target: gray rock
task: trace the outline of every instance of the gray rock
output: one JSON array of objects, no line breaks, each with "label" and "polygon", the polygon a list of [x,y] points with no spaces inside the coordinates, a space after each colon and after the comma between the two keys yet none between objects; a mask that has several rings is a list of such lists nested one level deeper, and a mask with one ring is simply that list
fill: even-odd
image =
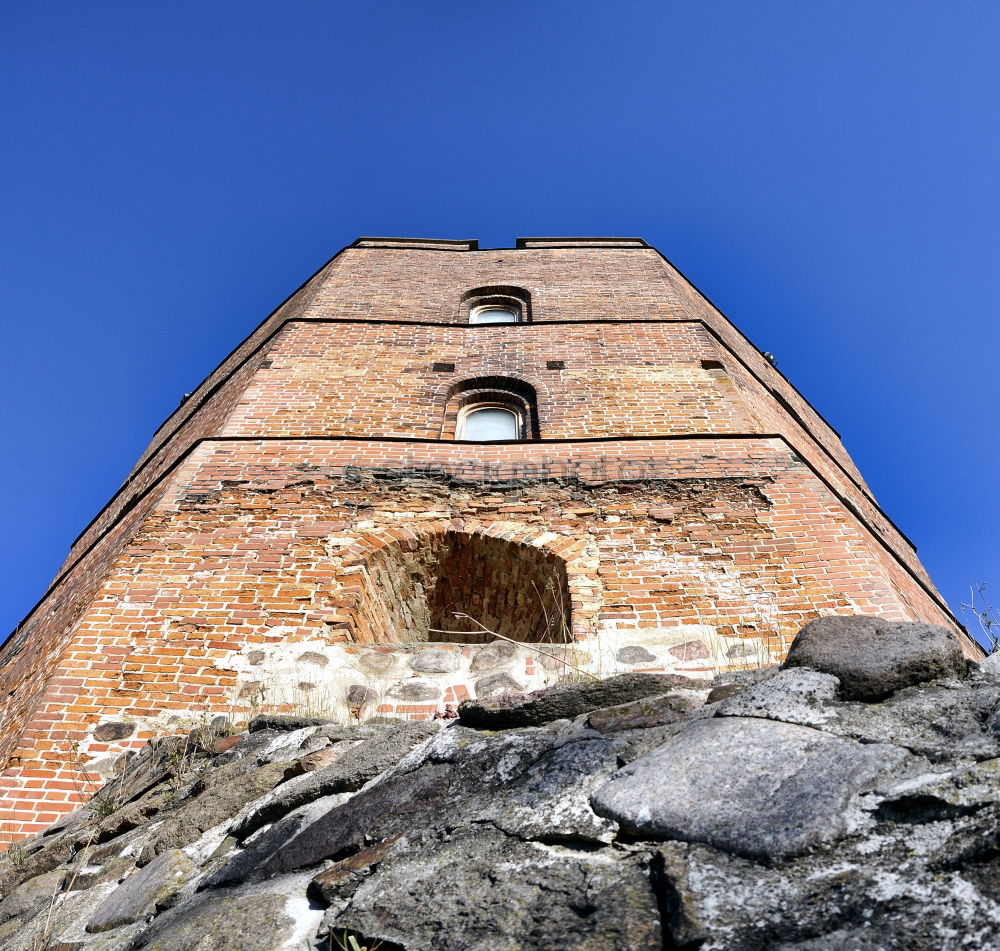
[{"label": "gray rock", "polygon": [[486,827],[430,837],[408,836],[391,847],[374,872],[358,885],[345,905],[337,901],[336,888],[329,891],[333,906],[325,924],[332,935],[347,927],[369,938],[392,942],[409,949],[459,949],[470,951],[631,951],[661,948],[659,912],[655,893],[641,859],[623,858],[609,852],[596,853],[525,842]]},{"label": "gray rock", "polygon": [[479,699],[507,693],[521,693],[524,685],[505,672],[497,672],[478,678],[474,684],[476,694]]},{"label": "gray rock", "polygon": [[394,699],[412,702],[426,702],[439,699],[441,693],[440,689],[424,682],[418,681],[408,681],[395,685],[387,691],[387,696]]},{"label": "gray rock", "polygon": [[[161,917],[135,940],[132,948],[156,951],[273,951],[290,945],[290,938],[299,930],[286,895],[264,893],[237,897],[217,897],[192,904],[173,915]],[[295,947],[312,946],[309,942],[303,941]]]},{"label": "gray rock", "polygon": [[618,650],[616,657],[617,661],[624,664],[634,665],[652,662],[656,660],[656,656],[641,646],[635,645],[629,645]]},{"label": "gray rock", "polygon": [[265,878],[318,864],[326,860],[339,860],[361,849],[367,841],[376,841],[398,834],[411,826],[421,814],[439,807],[447,792],[452,768],[442,764],[422,768],[414,773],[399,776],[371,787],[346,802],[320,812],[321,802],[312,803],[308,813],[300,811],[275,824],[210,878],[207,884],[216,885]]},{"label": "gray rock", "polygon": [[985,674],[994,677],[1000,677],[1000,652],[993,652],[981,661],[979,665],[979,670]]},{"label": "gray rock", "polygon": [[27,846],[28,857],[17,865],[9,864],[0,871],[0,894],[6,898],[21,884],[55,869],[73,858],[77,851],[74,833],[56,836],[52,842],[44,842],[41,848],[35,848],[37,842]]},{"label": "gray rock", "polygon": [[990,719],[1000,702],[1000,680],[986,676],[973,676],[961,682],[954,681],[903,688],[880,703],[842,702],[835,698],[835,677],[804,668],[788,668],[752,686],[743,689],[717,705],[716,715],[755,716],[820,728],[828,733],[869,743],[892,743],[936,762],[997,756],[1000,751],[1000,738],[990,730]]},{"label": "gray rock", "polygon": [[713,685],[705,702],[710,703],[720,702],[748,687],[761,682],[773,676],[779,668],[772,666],[748,670],[730,671],[714,676]]},{"label": "gray rock", "polygon": [[215,767],[242,760],[245,770],[279,760],[286,760],[294,758],[299,749],[306,746],[313,733],[320,731],[321,727],[305,727],[290,731],[270,729],[263,729],[240,736],[234,745],[215,756],[212,762]]},{"label": "gray rock", "polygon": [[410,659],[410,668],[416,671],[430,673],[449,672],[457,670],[459,666],[459,656],[457,652],[440,648],[429,648],[419,652]]},{"label": "gray rock", "polygon": [[18,933],[24,929],[24,923],[17,918],[12,918],[0,924],[0,947],[7,949],[8,945],[7,938],[15,938]]},{"label": "gray rock", "polygon": [[338,724],[329,724],[318,728],[312,736],[326,739],[333,744],[342,742],[355,743],[365,740],[369,740],[396,729],[400,726],[398,720],[391,723],[375,723],[369,721],[350,725]]},{"label": "gray rock", "polygon": [[[95,909],[116,886],[109,884],[88,890],[64,892],[57,895],[32,917],[20,920],[12,919],[0,926],[0,946],[5,951],[71,951],[85,948],[89,951],[124,951],[136,927],[127,927],[120,932],[90,937],[83,929]],[[17,924],[16,928],[7,930],[11,924]]]},{"label": "gray rock", "polygon": [[836,716],[823,725],[826,732],[867,742],[892,743],[936,762],[996,756],[1000,751],[997,737],[988,731],[986,723],[1000,699],[1000,681],[985,679],[959,684],[930,684],[902,689],[879,704],[856,702],[830,705]]},{"label": "gray rock", "polygon": [[1000,739],[1000,706],[990,714],[990,715],[986,722],[986,730],[995,738]]},{"label": "gray rock", "polygon": [[629,730],[645,729],[660,726],[678,721],[684,718],[701,704],[698,698],[688,693],[674,693],[648,697],[595,711],[590,714],[587,720],[588,726],[604,734]]},{"label": "gray rock", "polygon": [[212,777],[212,785],[203,792],[186,801],[157,828],[140,853],[139,864],[149,863],[156,856],[173,849],[181,848],[197,840],[203,832],[235,816],[244,806],[268,792],[284,780],[288,763],[271,764],[246,773],[241,762],[237,762],[219,768]]},{"label": "gray rock", "polygon": [[[409,773],[426,764],[449,763],[456,766],[450,789],[449,808],[453,811],[467,804],[474,809],[482,807],[482,798],[496,795],[497,790],[517,780],[536,762],[558,746],[581,738],[585,732],[575,729],[565,731],[570,725],[564,722],[543,727],[499,732],[483,732],[454,722],[427,742],[402,759],[395,768],[379,779],[380,783],[396,775]],[[598,734],[586,730],[588,738],[600,739]]]},{"label": "gray rock", "polygon": [[317,666],[324,667],[329,664],[328,658],[323,654],[313,651],[306,651],[297,658],[298,663],[306,663]]},{"label": "gray rock", "polygon": [[842,835],[851,798],[876,776],[906,758],[905,751],[886,745],[864,745],[841,740],[804,727],[756,719],[723,718],[698,720],[652,752],[625,767],[592,797],[593,810],[635,833],[654,838],[706,843],[737,854],[766,861],[783,860]]},{"label": "gray rock", "polygon": [[346,696],[348,703],[354,706],[363,706],[374,702],[378,700],[378,693],[374,690],[362,684],[353,684],[347,689]]},{"label": "gray rock", "polygon": [[518,655],[518,647],[508,642],[497,640],[477,651],[470,664],[470,670],[474,673],[480,673],[485,671],[507,666]]},{"label": "gray rock", "polygon": [[1000,803],[1000,758],[996,758],[942,773],[922,774],[918,777],[901,782],[898,786],[888,789],[878,808],[879,813],[894,818],[905,817],[908,822],[912,817],[906,810],[920,808],[925,816],[936,810],[943,816],[973,813],[987,805]]},{"label": "gray rock", "polygon": [[0,923],[13,917],[26,918],[34,914],[50,903],[63,888],[67,874],[64,869],[56,869],[29,879],[18,886],[0,904]]},{"label": "gray rock", "polygon": [[463,702],[458,709],[462,722],[471,726],[493,729],[503,729],[540,725],[557,719],[572,718],[600,708],[613,706],[645,697],[665,694],[673,688],[697,689],[702,685],[687,678],[671,675],[629,673],[602,680],[591,680],[560,684],[525,695],[515,696],[502,695],[496,698]]},{"label": "gray rock", "polygon": [[322,726],[331,723],[330,718],[297,716],[277,714],[259,714],[252,719],[247,727],[249,734],[264,730],[268,730],[289,732],[312,726]]},{"label": "gray rock", "polygon": [[617,829],[616,824],[595,814],[590,805],[590,795],[611,777],[619,766],[612,745],[603,739],[593,738],[567,743],[545,754],[513,781],[505,784],[485,801],[479,801],[475,821],[488,820],[505,832],[523,839],[554,841],[558,839],[610,843]]},{"label": "gray rock", "polygon": [[191,760],[200,753],[192,747],[187,736],[167,736],[152,740],[136,755],[129,754],[121,773],[99,790],[91,801],[91,807],[100,814],[106,811],[110,804],[117,806],[127,806],[176,773],[178,763],[184,760]]},{"label": "gray rock", "polygon": [[687,721],[680,720],[663,726],[624,731],[608,734],[608,739],[614,750],[621,766],[631,763],[655,749],[687,727]]},{"label": "gray rock", "polygon": [[919,824],[905,823],[876,837],[846,842],[846,847],[832,853],[815,853],[773,869],[700,845],[667,842],[659,851],[657,872],[666,900],[668,946],[714,951],[758,951],[763,948],[787,951],[895,951],[957,951],[965,948],[994,951],[1000,931],[1000,906],[983,886],[982,864],[973,860],[960,873],[946,866],[931,869],[913,856],[923,854],[923,840],[929,837]]},{"label": "gray rock", "polygon": [[94,731],[94,739],[103,742],[110,742],[126,738],[132,735],[135,730],[135,724],[117,721],[103,723],[97,726]]},{"label": "gray rock", "polygon": [[97,909],[86,925],[86,930],[91,933],[106,931],[148,918],[158,910],[166,906],[196,870],[194,863],[180,850],[170,850],[160,855],[148,865],[128,878],[114,890]]},{"label": "gray rock", "polygon": [[88,865],[76,872],[66,883],[67,890],[82,890],[109,883],[118,883],[128,874],[135,869],[135,858],[118,856],[106,860],[101,864],[95,864],[97,860],[92,858]]},{"label": "gray rock", "polygon": [[946,628],[923,623],[885,621],[879,618],[831,616],[814,620],[802,628],[789,650],[783,667],[805,666],[836,676],[840,681],[844,700],[879,701],[902,688],[945,677],[964,677],[966,666],[957,637]]},{"label": "gray rock", "polygon": [[832,701],[838,700],[839,682],[835,676],[803,668],[792,668],[779,671],[776,675],[739,691],[719,704],[716,715],[729,716],[756,717],[809,726],[820,727],[837,716],[837,710]]},{"label": "gray rock", "polygon": [[393,654],[373,651],[360,654],[355,661],[356,666],[366,672],[375,675],[386,675],[396,666],[397,659]]},{"label": "gray rock", "polygon": [[273,821],[306,804],[335,793],[356,791],[368,782],[398,763],[409,751],[441,729],[441,721],[420,721],[403,723],[371,732],[365,740],[349,749],[334,763],[327,767],[308,774],[305,780],[276,795],[248,814],[233,831],[241,841],[264,825]]}]

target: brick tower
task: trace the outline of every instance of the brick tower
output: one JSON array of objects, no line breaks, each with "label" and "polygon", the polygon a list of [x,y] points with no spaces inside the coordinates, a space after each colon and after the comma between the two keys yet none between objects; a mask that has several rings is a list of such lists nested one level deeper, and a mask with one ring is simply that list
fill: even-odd
[{"label": "brick tower", "polygon": [[425,717],[474,693],[538,687],[577,667],[601,674],[637,670],[705,676],[721,668],[762,665],[779,659],[802,623],[820,615],[861,613],[947,624],[972,655],[976,650],[924,572],[912,545],[879,508],[833,430],[770,363],[654,249],[640,239],[519,239],[514,249],[480,250],[476,241],[361,239],[337,255],[262,323],[163,424],[121,488],[78,538],[54,583],[0,652],[4,824],[12,836],[35,832],[69,810],[112,770],[122,750],[212,716],[270,709]]}]

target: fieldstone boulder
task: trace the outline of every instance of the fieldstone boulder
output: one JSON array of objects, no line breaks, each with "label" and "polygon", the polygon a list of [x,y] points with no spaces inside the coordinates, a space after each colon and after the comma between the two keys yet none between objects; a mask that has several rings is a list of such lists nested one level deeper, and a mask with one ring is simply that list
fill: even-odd
[{"label": "fieldstone boulder", "polygon": [[171,850],[160,855],[148,865],[125,880],[98,908],[87,924],[86,930],[91,933],[102,932],[136,922],[151,916],[160,908],[165,907],[196,870],[194,863],[180,850]]},{"label": "fieldstone boulder", "polygon": [[318,864],[326,860],[339,860],[361,850],[367,841],[377,841],[405,831],[424,813],[439,806],[447,792],[451,770],[447,765],[435,765],[380,783],[343,803],[322,810],[320,803],[315,803],[286,817],[267,830],[211,877],[208,884],[215,885],[265,878]]},{"label": "fieldstone boulder", "polygon": [[[581,842],[610,843],[618,829],[616,823],[595,814],[590,805],[590,795],[616,772],[618,762],[612,745],[602,738],[583,736],[579,740],[558,746],[543,755],[519,776],[497,789],[487,802],[478,801],[472,789],[466,791],[467,798],[461,811],[478,822],[489,821],[502,831],[525,840],[561,840]],[[475,809],[468,808],[475,801]]]},{"label": "fieldstone boulder", "polygon": [[568,951],[637,951],[662,948],[660,917],[656,894],[642,858],[588,854],[508,836],[488,827],[432,836],[408,836],[393,845],[379,863],[377,873],[364,879],[345,903],[329,885],[326,890],[333,904],[323,925],[335,937],[345,929],[407,949],[462,949],[466,951]]},{"label": "fieldstone boulder", "polygon": [[317,924],[308,920],[309,916],[296,914],[301,911],[284,894],[265,893],[231,897],[223,896],[198,902],[179,910],[174,914],[162,916],[134,940],[131,948],[155,951],[269,951],[280,948],[301,948],[311,946],[309,939]]},{"label": "fieldstone boulder", "polygon": [[873,617],[830,616],[811,621],[801,629],[791,647],[783,667],[807,667],[836,676],[840,680],[843,699],[871,702],[881,700],[902,688],[945,677],[964,677],[966,665],[957,637],[946,628],[919,622],[893,622]]},{"label": "fieldstone boulder", "polygon": [[751,718],[700,719],[653,751],[625,767],[592,797],[593,810],[641,836],[706,843],[733,853],[769,862],[792,857],[841,834],[852,797],[876,776],[907,758],[906,751],[884,744],[862,744],[845,741],[805,727]]},{"label": "fieldstone boulder", "polygon": [[588,716],[587,723],[591,728],[605,734],[629,730],[646,729],[676,722],[684,718],[699,706],[698,698],[688,693],[674,693],[649,697],[595,711]]},{"label": "fieldstone boulder", "polygon": [[496,697],[466,701],[460,705],[459,712],[462,722],[470,726],[491,729],[506,729],[538,725],[565,718],[573,718],[597,709],[617,705],[683,688],[696,690],[703,687],[699,682],[675,675],[629,673],[602,680],[586,680],[578,682],[558,684],[526,695],[503,694]]},{"label": "fieldstone boulder", "polygon": [[302,806],[329,795],[358,790],[369,781],[397,764],[408,752],[441,729],[440,721],[419,721],[402,723],[374,731],[366,730],[367,738],[348,749],[333,764],[310,773],[251,810],[234,829],[234,834],[242,840],[261,827]]},{"label": "fieldstone boulder", "polygon": [[362,684],[351,684],[346,691],[346,698],[349,704],[353,706],[366,706],[378,700],[378,693],[373,689]]},{"label": "fieldstone boulder", "polygon": [[387,676],[396,665],[397,661],[395,654],[371,651],[359,655],[354,662],[357,667],[366,673],[375,676]]},{"label": "fieldstone boulder", "polygon": [[497,695],[513,693],[518,695],[523,691],[524,685],[505,672],[493,672],[477,679],[474,684],[475,693],[480,700]]},{"label": "fieldstone boulder", "polygon": [[284,780],[289,763],[270,764],[247,773],[239,761],[222,767],[211,777],[213,782],[204,792],[187,800],[158,827],[140,853],[139,864],[149,863],[158,855],[169,850],[181,848],[197,840],[203,832],[235,816],[244,806],[265,794]]},{"label": "fieldstone boulder", "polygon": [[980,662],[979,667],[980,671],[994,677],[1000,677],[1000,652],[995,652],[990,654]]},{"label": "fieldstone boulder", "polygon": [[99,724],[94,731],[94,739],[103,742],[111,742],[127,738],[133,734],[135,730],[135,724],[119,721],[110,721]]},{"label": "fieldstone boulder", "polygon": [[470,664],[470,670],[475,673],[491,670],[508,665],[518,655],[518,647],[506,641],[497,640],[491,643],[476,652]]},{"label": "fieldstone boulder", "polygon": [[50,903],[63,888],[66,877],[66,871],[57,869],[28,879],[12,891],[0,904],[0,923],[14,917],[29,917]]},{"label": "fieldstone boulder", "polygon": [[418,652],[410,659],[410,666],[412,670],[421,672],[434,673],[452,672],[459,668],[459,656],[457,652],[440,648],[428,648]]},{"label": "fieldstone boulder", "polygon": [[290,732],[309,727],[326,725],[332,721],[328,718],[278,714],[259,714],[252,719],[247,728],[249,733],[267,730]]},{"label": "fieldstone boulder", "polygon": [[438,700],[441,694],[440,689],[425,681],[414,681],[400,683],[388,689],[387,696],[399,700],[410,702],[426,702]]},{"label": "fieldstone boulder", "polygon": [[837,710],[835,703],[839,695],[839,681],[837,677],[806,668],[791,668],[780,671],[772,677],[737,691],[720,703],[717,715],[761,718],[818,727],[836,718]]},{"label": "fieldstone boulder", "polygon": [[811,856],[778,868],[768,868],[705,846],[672,842],[664,845],[657,856],[664,889],[671,899],[665,928],[673,947],[715,951],[884,951],[957,951],[961,948],[993,949],[998,920],[991,901],[980,905],[962,900],[960,892],[969,885],[950,873],[927,874],[906,865],[906,848],[891,849],[899,864],[896,868],[875,868],[862,852],[849,851],[836,866],[815,862]]},{"label": "fieldstone boulder", "polygon": [[635,665],[654,662],[656,660],[656,656],[640,645],[629,645],[618,650],[616,654],[616,660],[620,663],[624,664]]}]

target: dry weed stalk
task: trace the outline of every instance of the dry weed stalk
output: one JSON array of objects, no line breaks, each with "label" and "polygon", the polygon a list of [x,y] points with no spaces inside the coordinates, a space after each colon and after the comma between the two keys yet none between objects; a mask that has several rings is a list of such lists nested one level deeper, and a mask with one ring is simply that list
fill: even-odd
[{"label": "dry weed stalk", "polygon": [[972,612],[980,629],[986,640],[988,653],[992,654],[1000,651],[1000,614],[985,594],[987,587],[985,583],[978,583],[970,586],[970,600],[960,604],[964,614]]},{"label": "dry weed stalk", "polygon": [[516,640],[491,630],[467,614],[454,611],[453,616],[457,618],[466,620],[475,625],[479,630],[475,632],[460,632],[437,629],[428,629],[433,633],[439,633],[451,635],[460,635],[474,633],[484,633],[498,639],[533,651],[556,661],[584,677],[588,677],[599,681],[599,677],[572,664],[566,659],[543,649],[534,644]]}]

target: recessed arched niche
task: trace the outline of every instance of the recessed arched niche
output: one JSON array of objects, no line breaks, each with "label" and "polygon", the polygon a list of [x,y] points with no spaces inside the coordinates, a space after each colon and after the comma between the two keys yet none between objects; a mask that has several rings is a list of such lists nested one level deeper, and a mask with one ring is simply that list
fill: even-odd
[{"label": "recessed arched niche", "polygon": [[490,643],[499,637],[527,643],[565,643],[572,640],[570,598],[565,561],[544,548],[488,535],[448,530],[384,545],[366,555],[362,572],[363,588],[356,618],[355,635],[357,640],[394,644],[441,642],[471,644]]}]

